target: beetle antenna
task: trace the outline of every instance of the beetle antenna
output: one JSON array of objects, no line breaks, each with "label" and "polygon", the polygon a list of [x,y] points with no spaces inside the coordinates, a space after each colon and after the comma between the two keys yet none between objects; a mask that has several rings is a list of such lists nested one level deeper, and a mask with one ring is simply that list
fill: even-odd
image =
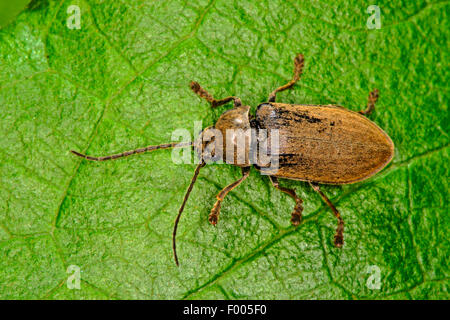
[{"label": "beetle antenna", "polygon": [[184,197],[183,203],[179,209],[179,211],[175,221],[173,232],[173,250],[175,262],[177,266],[179,266],[178,257],[177,258],[176,247],[176,236],[178,224],[186,203],[193,188],[193,186],[196,181],[201,168],[205,166],[207,164],[203,161],[203,159],[201,163],[197,165],[196,169],[195,169],[193,177]]},{"label": "beetle antenna", "polygon": [[153,145],[133,150],[127,151],[117,154],[110,155],[106,156],[96,157],[86,155],[73,150],[70,151],[76,155],[87,160],[96,161],[102,161],[111,160],[132,155],[151,151],[159,149],[180,148],[193,145],[193,142],[173,142],[175,143],[170,143],[158,145]]}]

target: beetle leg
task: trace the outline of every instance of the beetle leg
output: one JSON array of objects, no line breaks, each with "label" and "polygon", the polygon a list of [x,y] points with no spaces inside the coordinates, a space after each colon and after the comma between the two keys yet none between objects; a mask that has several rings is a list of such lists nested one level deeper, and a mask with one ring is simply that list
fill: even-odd
[{"label": "beetle leg", "polygon": [[275,102],[276,96],[277,93],[285,90],[290,88],[299,80],[302,73],[303,68],[304,64],[304,56],[301,54],[299,54],[295,57],[294,62],[294,74],[292,80],[290,81],[286,84],[277,88],[269,95],[268,102]]},{"label": "beetle leg", "polygon": [[219,100],[217,100],[196,82],[195,81],[191,81],[190,86],[191,90],[195,93],[202,98],[206,100],[210,103],[212,108],[214,108],[220,106],[229,102],[233,100],[234,102],[234,107],[238,107],[242,104],[240,99],[236,97],[232,96],[227,97]]},{"label": "beetle leg", "polygon": [[371,114],[375,108],[375,104],[378,99],[379,95],[379,91],[378,89],[374,89],[373,91],[369,93],[368,101],[366,110],[360,111],[359,112],[359,113],[367,116]]},{"label": "beetle leg", "polygon": [[293,211],[291,215],[291,221],[292,225],[297,226],[300,224],[302,217],[302,213],[303,209],[302,205],[303,201],[296,194],[295,190],[280,186],[277,178],[273,176],[269,176],[273,186],[279,190],[287,194],[295,200],[296,204]]},{"label": "beetle leg", "polygon": [[312,188],[316,191],[332,210],[334,214],[338,220],[338,225],[334,239],[334,245],[337,247],[342,247],[342,246],[344,242],[343,236],[344,228],[344,222],[339,212],[329,199],[328,199],[320,189],[318,185],[311,182],[309,182]]},{"label": "beetle leg", "polygon": [[215,226],[217,224],[220,211],[221,207],[221,203],[229,192],[242,183],[249,175],[250,171],[250,167],[242,167],[242,176],[241,178],[222,189],[217,196],[216,195],[217,200],[212,209],[208,219],[211,224]]}]

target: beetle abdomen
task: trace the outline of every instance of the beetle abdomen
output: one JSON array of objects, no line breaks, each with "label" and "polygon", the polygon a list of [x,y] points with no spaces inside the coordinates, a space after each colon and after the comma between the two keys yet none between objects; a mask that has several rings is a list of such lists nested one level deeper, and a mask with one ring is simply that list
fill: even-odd
[{"label": "beetle abdomen", "polygon": [[264,103],[259,106],[256,115],[256,125],[261,129],[267,129],[270,137],[270,129],[278,129],[279,137],[279,154],[270,156],[278,158],[279,163],[278,168],[271,169],[263,173],[283,178],[308,181],[329,184],[348,184],[366,179],[384,168],[392,159],[394,152],[394,145],[388,135],[373,122],[360,114],[338,106],[328,105],[296,105],[277,103]]}]

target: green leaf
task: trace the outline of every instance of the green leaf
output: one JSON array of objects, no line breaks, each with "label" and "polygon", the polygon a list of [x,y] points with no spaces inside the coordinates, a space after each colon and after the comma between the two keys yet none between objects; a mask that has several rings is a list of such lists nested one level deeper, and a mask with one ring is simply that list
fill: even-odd
[{"label": "green leaf", "polygon": [[8,24],[27,6],[30,1],[31,0],[18,0],[14,1],[4,0],[0,0],[0,29],[4,27]]},{"label": "green leaf", "polygon": [[[72,1],[44,1],[20,14],[15,21],[0,32],[0,298],[5,299],[148,299],[387,299],[448,299],[449,275],[449,112],[449,2],[380,1],[382,29],[367,29],[367,4],[357,1],[138,1]],[[291,78],[293,57],[301,51],[307,61],[302,79],[292,90],[279,94],[280,102],[309,104],[340,104],[352,110],[363,109],[370,89],[379,88],[382,95],[371,118],[391,136],[396,146],[394,162],[372,179],[348,186],[326,186],[322,188],[339,209],[345,222],[345,246],[339,250],[332,245],[336,222],[331,212],[306,183],[283,180],[282,185],[295,188],[304,201],[304,222],[295,230],[289,223],[294,201],[271,187],[269,180],[253,169],[249,178],[225,199],[216,229],[206,220],[219,190],[240,176],[240,168],[214,164],[203,168],[182,216],[178,237],[180,268],[175,267],[171,249],[172,225],[195,165],[173,165],[169,149],[114,161],[97,163],[87,162],[68,153],[72,148],[93,155],[110,154],[143,146],[171,141],[172,132],[179,127],[194,131],[194,121],[203,121],[203,127],[210,126],[229,105],[213,110],[189,90],[188,82],[195,79],[218,98],[235,94],[254,109],[267,99],[268,93]],[[68,6],[78,4],[81,14],[81,29],[67,28]],[[80,290],[67,285],[75,274],[66,271],[72,265],[80,267]]]}]

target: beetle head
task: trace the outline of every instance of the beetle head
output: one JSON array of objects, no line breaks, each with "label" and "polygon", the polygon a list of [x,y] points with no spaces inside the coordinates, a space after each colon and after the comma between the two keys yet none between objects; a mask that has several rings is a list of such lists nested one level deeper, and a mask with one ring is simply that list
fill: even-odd
[{"label": "beetle head", "polygon": [[202,160],[207,163],[216,162],[222,160],[223,150],[223,142],[222,135],[221,131],[213,127],[207,127],[199,133],[198,137],[194,143],[194,148],[200,160]]}]

